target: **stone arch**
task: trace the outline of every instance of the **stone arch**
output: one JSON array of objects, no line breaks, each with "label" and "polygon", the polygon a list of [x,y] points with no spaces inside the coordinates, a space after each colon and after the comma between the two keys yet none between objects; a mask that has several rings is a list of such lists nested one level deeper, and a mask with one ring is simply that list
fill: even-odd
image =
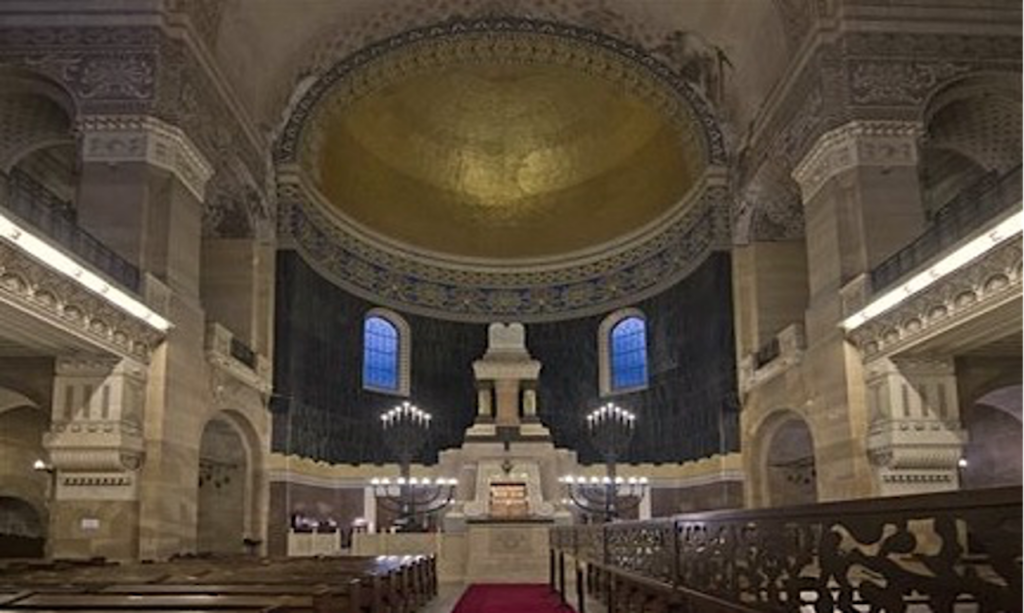
[{"label": "stone arch", "polygon": [[20,497],[5,495],[0,489],[0,558],[39,558],[44,556],[45,550],[46,526],[45,514],[40,507]]},{"label": "stone arch", "polygon": [[780,409],[767,414],[755,429],[750,451],[753,455],[755,474],[750,476],[756,480],[751,492],[755,499],[751,501],[756,506],[778,506],[811,503],[817,502],[817,463],[811,424],[802,414],[790,409]]},{"label": "stone arch", "polygon": [[[29,557],[41,557],[48,524],[47,501],[50,475],[32,468],[35,462],[47,458],[42,443],[43,435],[49,430],[49,416],[34,401],[17,391],[0,386],[0,558],[5,551],[17,551]],[[30,532],[26,532],[28,525],[34,526]]]},{"label": "stone arch", "polygon": [[46,78],[31,72],[10,67],[2,67],[0,71],[0,159],[0,170],[7,173],[19,162],[36,151],[57,145],[74,145],[72,130],[77,112],[72,96],[59,85]]},{"label": "stone arch", "polygon": [[8,200],[14,208],[42,205],[66,213],[71,213],[77,187],[78,154],[73,131],[76,114],[73,98],[60,86],[45,78],[27,71],[4,67],[0,72],[0,174],[4,179]]},{"label": "stone arch", "polygon": [[221,410],[206,421],[199,437],[196,532],[196,550],[200,553],[243,553],[245,539],[260,540],[262,532],[261,501],[264,497],[263,448],[256,430],[244,414],[233,410]]},{"label": "stone arch", "polygon": [[[373,307],[364,314],[362,321],[363,325],[371,318],[380,318],[391,324],[396,330],[398,337],[398,384],[396,389],[390,390],[370,386],[364,381],[362,386],[366,389],[381,393],[391,394],[403,397],[408,397],[411,389],[411,373],[413,336],[411,327],[402,315],[390,309],[379,307]],[[361,336],[363,344],[362,355],[364,360],[366,359],[365,332]]]},{"label": "stone arch", "polygon": [[961,192],[986,180],[988,176],[1006,173],[1021,164],[1021,145],[1022,117],[1020,105],[1021,89],[1018,76],[996,73],[981,73],[964,76],[945,83],[934,91],[922,108],[922,121],[925,131],[919,166],[924,204],[928,212],[933,212],[954,198]]},{"label": "stone arch", "polygon": [[4,387],[0,387],[0,415],[6,411],[26,407],[40,408],[38,404],[27,396],[15,390]]},{"label": "stone arch", "polygon": [[645,360],[648,364],[648,377],[649,373],[650,348],[649,343],[650,332],[646,328],[647,316],[641,309],[634,307],[628,307],[612,312],[602,319],[598,327],[597,333],[599,390],[602,397],[631,392],[646,388],[646,381],[642,386],[623,389],[614,389],[612,378],[613,360],[611,344],[611,333],[619,324],[628,319],[638,319],[644,322],[648,343],[645,347],[646,355]]},{"label": "stone arch", "polygon": [[961,422],[967,433],[967,440],[963,450],[960,469],[961,488],[968,489],[1005,486],[1022,486],[1022,468],[1020,460],[1022,453],[1022,435],[1024,431],[1022,409],[1022,396],[1024,388],[1019,382],[990,390],[973,401],[961,407]]}]

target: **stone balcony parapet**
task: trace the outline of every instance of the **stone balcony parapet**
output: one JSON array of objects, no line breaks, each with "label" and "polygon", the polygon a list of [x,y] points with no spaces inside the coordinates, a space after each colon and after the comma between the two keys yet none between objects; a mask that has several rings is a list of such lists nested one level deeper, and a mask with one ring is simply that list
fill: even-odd
[{"label": "stone balcony parapet", "polygon": [[806,337],[803,323],[794,323],[784,328],[759,350],[751,353],[741,359],[739,383],[741,393],[745,394],[801,363],[806,346]]},{"label": "stone balcony parapet", "polygon": [[[939,279],[934,283],[849,332],[848,337],[861,351],[863,360],[867,362],[904,352],[922,344],[928,340],[1020,299],[1022,291],[1022,244],[1019,236],[1003,243],[976,260]],[[849,285],[843,291],[848,292]]]},{"label": "stone balcony parapet", "polygon": [[209,363],[220,371],[263,394],[269,394],[272,387],[271,365],[268,358],[250,348],[227,328],[218,322],[207,322],[205,342],[205,350]]}]

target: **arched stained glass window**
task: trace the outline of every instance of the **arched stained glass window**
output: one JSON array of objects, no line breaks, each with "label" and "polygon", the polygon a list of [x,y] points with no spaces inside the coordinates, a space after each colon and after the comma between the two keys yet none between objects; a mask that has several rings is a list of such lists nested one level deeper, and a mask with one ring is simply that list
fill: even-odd
[{"label": "arched stained glass window", "polygon": [[645,322],[641,317],[632,316],[622,319],[611,328],[609,341],[611,390],[615,391],[646,386],[648,381],[646,330]]},{"label": "arched stained glass window", "polygon": [[366,318],[364,322],[363,385],[367,388],[395,392],[400,390],[400,342],[399,331],[395,325],[383,317],[377,316],[371,316]]}]

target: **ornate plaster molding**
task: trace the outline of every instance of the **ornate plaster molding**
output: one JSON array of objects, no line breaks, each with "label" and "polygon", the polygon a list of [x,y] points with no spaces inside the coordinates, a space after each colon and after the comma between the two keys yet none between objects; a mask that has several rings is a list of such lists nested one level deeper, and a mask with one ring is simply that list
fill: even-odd
[{"label": "ornate plaster molding", "polygon": [[1022,292],[1022,244],[1019,237],[1006,242],[980,259],[951,274],[888,312],[870,321],[849,334],[850,340],[858,346],[866,363],[904,351],[944,330],[957,326],[982,313],[1015,299],[1019,300]]},{"label": "ornate plaster molding", "polygon": [[957,464],[961,456],[966,434],[957,425],[934,419],[892,419],[873,422],[868,433],[868,457],[875,471],[881,495],[894,495],[954,489],[958,486]]},{"label": "ornate plaster molding", "polygon": [[151,327],[40,263],[4,241],[0,241],[0,300],[32,314],[77,337],[85,339],[99,349],[148,364],[151,349],[163,339],[163,335]]},{"label": "ornate plaster molding", "polygon": [[280,233],[290,235],[292,245],[313,268],[346,290],[387,307],[448,320],[487,322],[504,319],[525,322],[550,321],[605,312],[627,306],[669,287],[693,271],[716,249],[726,249],[730,241],[727,192],[725,186],[705,185],[689,205],[645,238],[594,256],[537,266],[488,266],[429,259],[368,240],[333,221],[307,200],[299,185],[283,185],[278,195],[283,208]]},{"label": "ornate plaster molding", "polygon": [[[990,36],[948,29],[944,31],[906,30],[907,20],[894,21],[904,24],[904,31],[893,31],[881,21],[871,21],[870,25],[846,22],[843,31],[837,31],[834,20],[817,22],[777,86],[762,105],[764,110],[752,128],[748,144],[740,154],[741,185],[749,184],[765,164],[789,172],[808,156],[810,151],[825,132],[839,127],[852,119],[916,121],[933,94],[955,79],[971,74],[1002,72],[1018,79],[1021,68],[1021,40],[1019,35],[1006,35],[1004,30],[994,29]],[[799,219],[799,203],[748,202],[746,198],[737,198],[736,226],[743,228],[754,223],[757,209],[784,204],[795,209],[787,215],[778,210],[769,210],[768,219]],[[761,231],[757,241],[776,238]],[[764,229],[773,233],[775,223]]]},{"label": "ornate plaster molding", "polygon": [[[694,269],[714,249],[726,249],[730,241],[727,192],[721,170],[727,160],[724,138],[709,104],[693,86],[670,67],[638,47],[582,27],[522,18],[482,18],[450,21],[405,32],[358,50],[330,67],[301,95],[277,141],[274,158],[278,165],[279,230],[314,268],[347,290],[385,306],[429,316],[468,321],[507,319],[531,322],[579,316],[619,308],[668,287]],[[707,167],[705,180],[664,217],[612,244],[564,256],[517,262],[455,258],[395,243],[351,222],[323,200],[302,168],[310,168],[319,146],[316,125],[336,109],[388,83],[441,63],[484,55],[499,61],[545,62],[569,65],[618,82],[688,129],[679,131],[684,142]]]},{"label": "ornate plaster molding", "polygon": [[810,201],[827,181],[841,173],[859,166],[915,166],[918,161],[917,141],[923,133],[923,128],[918,122],[900,121],[864,121],[856,120],[827,132],[820,137],[810,151],[793,171],[793,177],[800,186],[805,204]]},{"label": "ornate plaster molding", "polygon": [[173,173],[200,203],[204,201],[206,184],[213,174],[213,168],[190,138],[180,129],[152,116],[128,115],[88,115],[79,120],[78,129],[82,135],[82,161],[87,162],[100,162],[113,164],[124,162],[143,162]]}]

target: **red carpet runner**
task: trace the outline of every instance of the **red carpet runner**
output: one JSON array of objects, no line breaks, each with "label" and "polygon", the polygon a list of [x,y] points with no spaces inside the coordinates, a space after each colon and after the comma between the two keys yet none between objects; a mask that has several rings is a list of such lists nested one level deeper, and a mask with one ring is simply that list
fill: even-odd
[{"label": "red carpet runner", "polygon": [[570,607],[560,606],[558,595],[553,593],[547,585],[527,584],[474,584],[468,588],[454,609],[453,613],[564,613],[572,611]]}]

